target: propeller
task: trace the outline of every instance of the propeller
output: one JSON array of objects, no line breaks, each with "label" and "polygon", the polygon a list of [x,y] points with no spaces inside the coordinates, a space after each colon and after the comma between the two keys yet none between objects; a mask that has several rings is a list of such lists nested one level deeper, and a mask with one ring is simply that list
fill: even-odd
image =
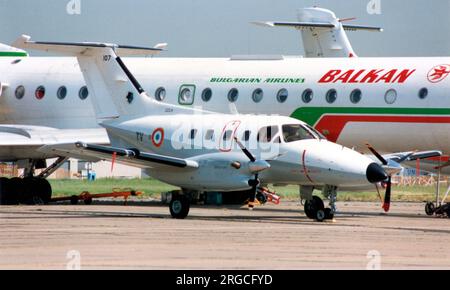
[{"label": "propeller", "polygon": [[387,183],[386,191],[384,201],[382,208],[383,208],[385,212],[389,212],[390,208],[391,198],[391,193],[392,179],[391,175],[389,175]]},{"label": "propeller", "polygon": [[373,155],[377,157],[377,159],[379,159],[383,165],[387,166],[388,164],[387,160],[380,154],[368,143],[366,143],[366,145],[370,151],[371,151]]},{"label": "propeller", "polygon": [[[392,178],[393,171],[387,170],[388,178],[386,184],[386,188],[385,195],[382,207],[386,213],[387,212],[388,212],[390,208],[391,198]],[[376,151],[374,147],[373,147],[368,143],[365,144],[375,157],[383,164],[383,168],[388,168],[389,164],[387,160],[380,154]],[[378,188],[377,186],[377,190],[378,192]]]},{"label": "propeller", "polygon": [[236,138],[238,137],[234,137],[235,142],[236,142],[245,155],[248,157],[251,162],[256,162],[256,159],[248,149]]},{"label": "propeller", "polygon": [[237,143],[240,148],[250,161],[250,171],[255,174],[254,179],[250,179],[248,183],[252,188],[249,202],[248,204],[249,210],[253,210],[256,197],[257,193],[257,190],[260,183],[259,178],[259,172],[260,172],[266,169],[270,168],[270,164],[266,161],[262,160],[257,160],[253,155],[237,138],[238,137],[234,137],[235,142]]}]

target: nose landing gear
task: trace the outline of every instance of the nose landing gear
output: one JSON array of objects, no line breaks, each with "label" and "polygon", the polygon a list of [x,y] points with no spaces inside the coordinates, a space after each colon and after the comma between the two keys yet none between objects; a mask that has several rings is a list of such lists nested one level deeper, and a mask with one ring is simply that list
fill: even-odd
[{"label": "nose landing gear", "polygon": [[307,217],[311,219],[314,219],[319,222],[323,222],[325,220],[330,220],[334,219],[334,215],[336,211],[336,202],[337,188],[333,186],[326,186],[323,191],[324,196],[328,196],[330,200],[330,207],[326,209],[323,201],[320,197],[312,195],[314,188],[310,187],[301,187],[300,190],[301,199],[304,200],[304,210]]},{"label": "nose landing gear", "polygon": [[304,210],[307,217],[311,219],[315,219],[320,222],[322,222],[326,217],[324,204],[321,198],[317,197],[318,196],[313,196],[311,200],[306,200],[304,206]]}]

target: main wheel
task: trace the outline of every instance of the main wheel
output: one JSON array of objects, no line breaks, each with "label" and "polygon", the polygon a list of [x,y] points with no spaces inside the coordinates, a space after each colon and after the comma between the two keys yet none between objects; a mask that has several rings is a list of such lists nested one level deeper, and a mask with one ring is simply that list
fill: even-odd
[{"label": "main wheel", "polygon": [[326,208],[324,211],[325,215],[325,219],[333,220],[332,219],[334,218],[334,214],[332,212],[331,208]]},{"label": "main wheel", "polygon": [[10,184],[9,187],[11,191],[8,194],[8,198],[9,200],[8,204],[11,204],[16,205],[23,201],[25,197],[23,180],[21,178],[15,177],[10,180]]},{"label": "main wheel", "polygon": [[435,214],[435,210],[436,210],[434,203],[430,202],[427,202],[426,206],[425,207],[425,211],[428,216],[431,216]]},{"label": "main wheel", "polygon": [[325,208],[325,207],[322,199],[316,196],[313,196],[312,200],[308,201],[305,202],[304,209],[306,216],[311,219],[317,219],[317,211],[326,209]]},{"label": "main wheel", "polygon": [[171,216],[176,219],[183,219],[187,217],[190,209],[190,202],[188,198],[184,195],[173,195],[169,206],[170,210]]},{"label": "main wheel", "polygon": [[36,187],[35,194],[37,194],[39,197],[44,203],[44,204],[48,204],[51,200],[52,194],[52,189],[50,184],[46,179],[40,178],[35,178],[35,182],[34,183]]},{"label": "main wheel", "polygon": [[446,213],[448,218],[450,218],[450,204],[447,204],[445,205],[446,209]]},{"label": "main wheel", "polygon": [[11,190],[10,185],[10,180],[6,178],[0,178],[0,205],[8,205],[10,202],[9,203],[10,197],[13,193],[14,194]]},{"label": "main wheel", "polygon": [[24,204],[31,205],[35,205],[37,201],[39,203],[40,198],[38,194],[38,188],[36,179],[32,177],[27,177],[22,179],[22,196],[20,202]]}]

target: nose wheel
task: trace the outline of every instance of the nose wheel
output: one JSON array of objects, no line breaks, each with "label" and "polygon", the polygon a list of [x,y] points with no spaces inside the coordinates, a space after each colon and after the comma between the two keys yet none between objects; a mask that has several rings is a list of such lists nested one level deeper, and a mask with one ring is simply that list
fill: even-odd
[{"label": "nose wheel", "polygon": [[309,200],[305,201],[304,208],[305,213],[308,218],[321,222],[328,219],[333,219],[334,217],[334,213],[332,209],[330,208],[325,208],[323,200],[319,197],[317,196],[313,196],[311,200]]}]

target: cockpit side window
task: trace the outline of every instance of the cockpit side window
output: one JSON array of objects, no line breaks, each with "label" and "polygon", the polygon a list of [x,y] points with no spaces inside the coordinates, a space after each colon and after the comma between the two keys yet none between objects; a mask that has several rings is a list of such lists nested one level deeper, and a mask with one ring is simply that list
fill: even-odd
[{"label": "cockpit side window", "polygon": [[250,130],[246,130],[243,134],[242,139],[242,141],[247,142],[250,140],[251,132]]},{"label": "cockpit side window", "polygon": [[227,130],[223,135],[223,141],[230,141],[233,135],[233,131],[231,130]]},{"label": "cockpit side window", "polygon": [[288,143],[302,140],[311,139],[318,139],[311,132],[301,125],[299,124],[293,124],[291,125],[284,125],[282,126],[283,132],[283,137],[285,142]]},{"label": "cockpit side window", "polygon": [[263,128],[259,130],[257,138],[258,142],[267,143],[271,142],[272,139],[277,135],[279,131],[278,126],[270,126],[266,127],[263,127]]}]

